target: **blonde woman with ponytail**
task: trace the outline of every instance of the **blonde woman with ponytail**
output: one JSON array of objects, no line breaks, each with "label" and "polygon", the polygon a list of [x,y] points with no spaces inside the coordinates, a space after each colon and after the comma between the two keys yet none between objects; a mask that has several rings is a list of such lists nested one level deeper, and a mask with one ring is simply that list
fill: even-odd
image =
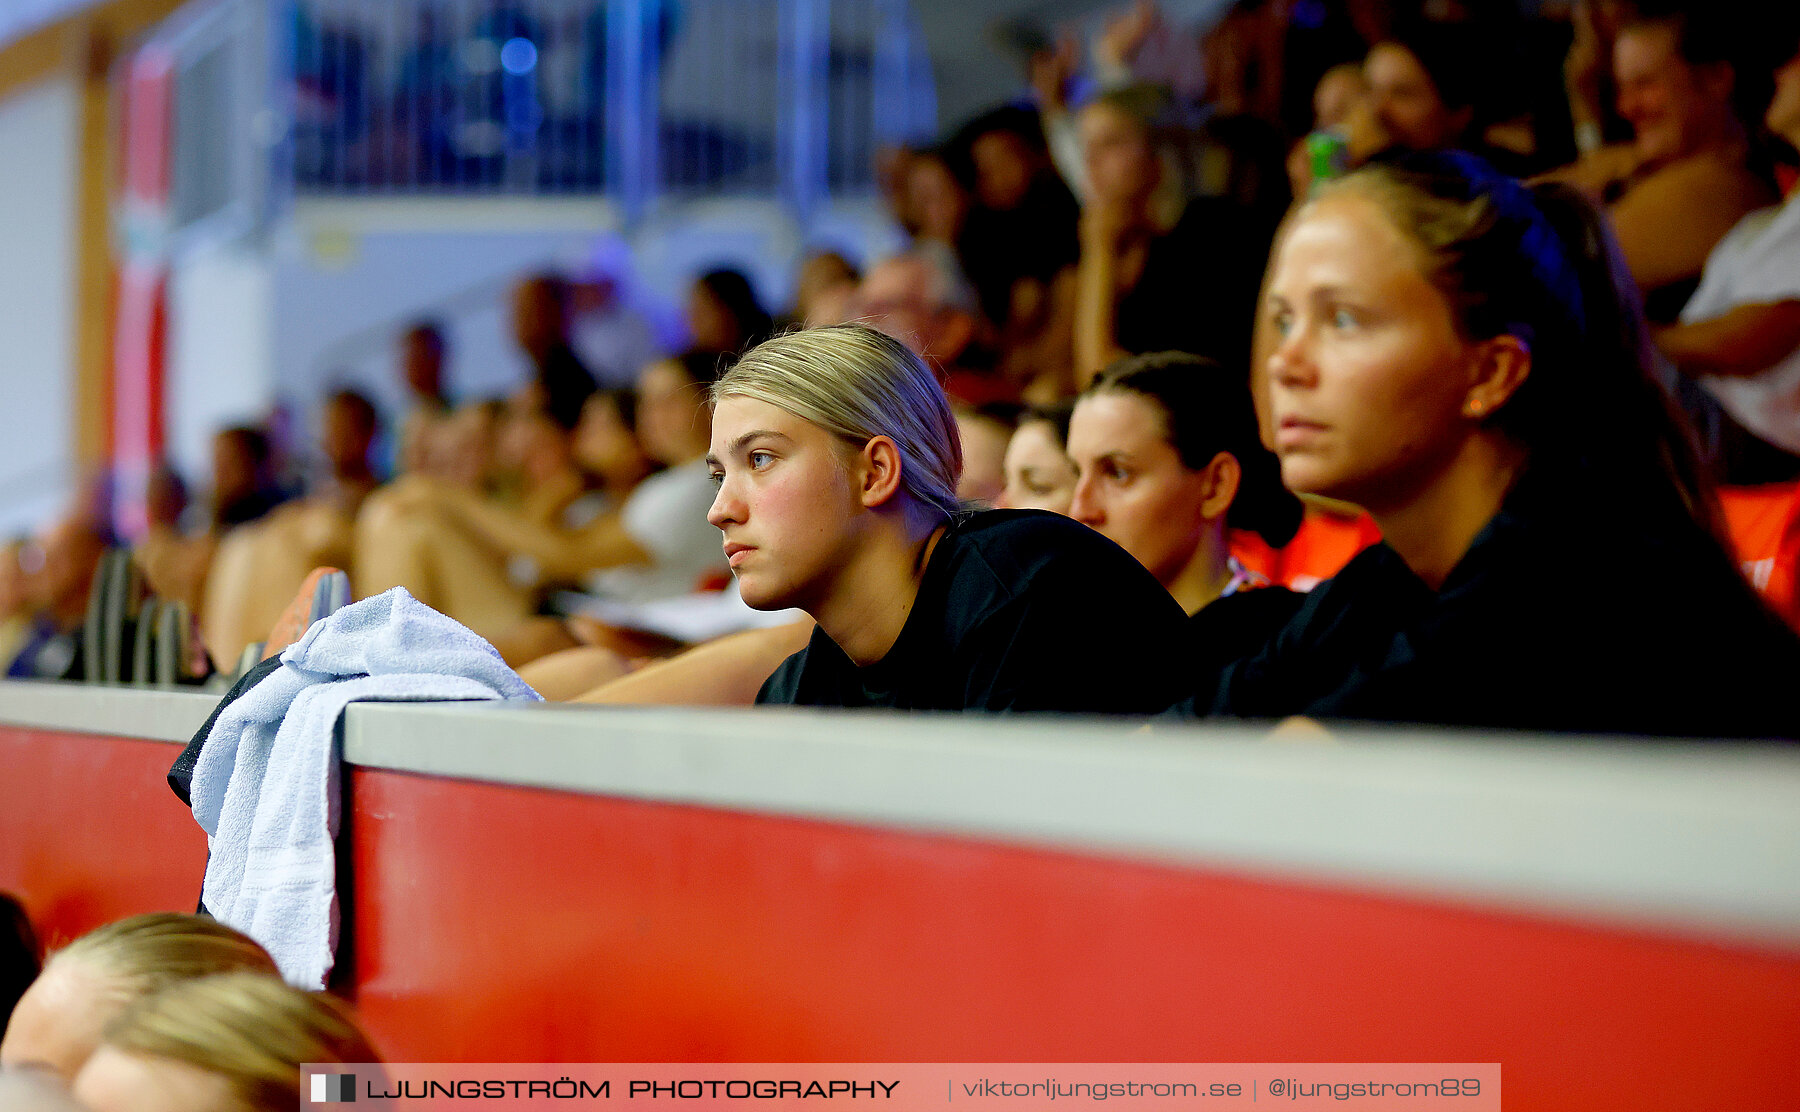
[{"label": "blonde woman with ponytail", "polygon": [[932,371],[904,345],[864,325],[845,325],[781,335],[753,349],[712,388],[715,407],[709,465],[719,490],[708,520],[723,533],[724,551],[746,603],[761,610],[798,607],[819,623],[808,646],[779,667],[757,697],[763,703],[990,711],[1149,712],[1164,708],[1182,683],[1183,613],[1148,572],[1116,545],[1076,522],[1040,510],[965,512],[954,497],[962,458],[951,410]]},{"label": "blonde woman with ponytail", "polygon": [[205,916],[160,912],[129,917],[97,928],[52,955],[18,1004],[0,1042],[0,1070],[32,1069],[52,1073],[69,1082],[98,1044],[103,1028],[133,1002],[176,983],[214,974],[245,971],[276,978],[278,968],[264,948],[245,934]]},{"label": "blonde woman with ponytail", "polygon": [[74,1081],[73,1094],[93,1112],[287,1112],[301,1106],[301,1067],[305,1064],[377,1063],[381,1060],[345,1005],[323,993],[301,991],[266,975],[238,972],[179,983],[136,1003],[108,1027],[101,1044]]}]

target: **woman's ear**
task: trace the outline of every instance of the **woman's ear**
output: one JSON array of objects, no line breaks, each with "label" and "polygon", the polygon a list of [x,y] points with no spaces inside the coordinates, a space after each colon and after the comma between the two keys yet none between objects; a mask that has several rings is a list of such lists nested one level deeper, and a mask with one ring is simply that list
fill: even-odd
[{"label": "woman's ear", "polygon": [[1228,452],[1219,452],[1206,466],[1201,473],[1203,482],[1202,491],[1201,513],[1208,521],[1223,518],[1235,499],[1242,477],[1241,466],[1235,456]]},{"label": "woman's ear", "polygon": [[895,497],[902,488],[902,459],[895,442],[888,436],[880,435],[869,439],[858,456],[859,473],[856,477],[861,503],[868,508],[878,508]]},{"label": "woman's ear", "polygon": [[1481,422],[1493,414],[1510,399],[1529,376],[1532,359],[1529,346],[1517,336],[1502,335],[1478,344],[1473,369],[1473,380],[1464,398],[1463,416]]}]

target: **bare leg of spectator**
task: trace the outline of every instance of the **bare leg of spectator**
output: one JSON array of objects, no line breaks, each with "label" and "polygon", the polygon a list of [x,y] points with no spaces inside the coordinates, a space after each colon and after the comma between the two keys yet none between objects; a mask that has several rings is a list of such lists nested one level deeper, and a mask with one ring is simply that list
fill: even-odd
[{"label": "bare leg of spectator", "polygon": [[353,585],[359,597],[368,597],[402,585],[418,600],[459,621],[484,637],[497,638],[520,625],[532,612],[535,591],[514,583],[508,576],[504,556],[431,509],[405,512],[378,493],[369,499],[357,521]]}]

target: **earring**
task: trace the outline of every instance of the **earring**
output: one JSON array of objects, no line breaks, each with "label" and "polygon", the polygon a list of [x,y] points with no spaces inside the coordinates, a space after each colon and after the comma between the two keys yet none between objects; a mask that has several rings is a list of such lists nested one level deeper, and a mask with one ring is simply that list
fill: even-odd
[{"label": "earring", "polygon": [[1484,415],[1486,408],[1485,403],[1479,399],[1472,399],[1465,404],[1463,412],[1466,417],[1478,419]]}]

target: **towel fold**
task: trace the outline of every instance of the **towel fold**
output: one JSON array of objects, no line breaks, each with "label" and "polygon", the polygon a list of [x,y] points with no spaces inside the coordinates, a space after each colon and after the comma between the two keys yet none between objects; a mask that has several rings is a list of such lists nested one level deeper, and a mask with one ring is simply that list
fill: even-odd
[{"label": "towel fold", "polygon": [[317,622],[281,655],[281,665],[219,712],[194,766],[190,797],[195,818],[209,836],[210,854],[203,889],[203,904],[217,919],[247,933],[268,948],[289,983],[308,989],[321,989],[333,965],[338,929],[333,842],[339,826],[339,758],[336,723],[352,701],[540,700],[485,640],[396,587]]}]

